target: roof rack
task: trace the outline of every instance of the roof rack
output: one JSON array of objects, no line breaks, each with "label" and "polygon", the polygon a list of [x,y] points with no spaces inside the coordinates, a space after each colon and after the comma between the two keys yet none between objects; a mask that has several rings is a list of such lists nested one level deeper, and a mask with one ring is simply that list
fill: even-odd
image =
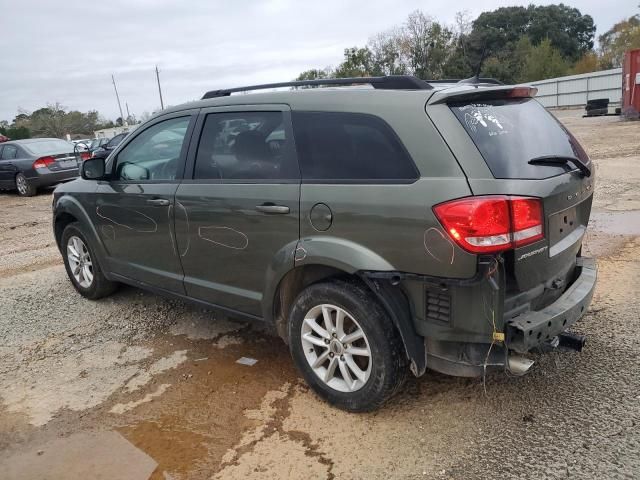
[{"label": "roof rack", "polygon": [[208,91],[201,99],[207,99],[228,96],[234,93],[285,87],[319,86],[336,85],[346,86],[360,84],[369,84],[376,89],[403,90],[425,90],[434,88],[429,83],[414,76],[408,75],[389,75],[391,76],[367,77],[336,78],[283,82],[225,89]]}]

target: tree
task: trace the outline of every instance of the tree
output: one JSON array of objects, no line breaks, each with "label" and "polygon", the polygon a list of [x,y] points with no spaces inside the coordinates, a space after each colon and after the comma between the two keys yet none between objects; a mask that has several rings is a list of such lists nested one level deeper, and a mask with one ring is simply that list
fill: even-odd
[{"label": "tree", "polygon": [[640,48],[640,15],[635,15],[627,19],[617,23],[608,31],[599,37],[601,64],[603,68],[610,68],[621,67],[624,53],[625,52],[632,49]]},{"label": "tree", "polygon": [[67,134],[92,135],[94,131],[104,127],[105,121],[100,117],[98,112],[94,110],[84,113],[77,111],[69,111],[58,102],[36,110],[31,113],[24,111],[20,111],[11,124],[5,128],[11,138],[30,138],[32,135],[36,137],[52,137],[63,138]]},{"label": "tree", "polygon": [[410,14],[402,29],[400,46],[402,55],[406,58],[408,66],[407,70],[420,78],[433,79],[442,78],[444,68],[454,48],[454,40],[452,30],[442,25],[420,11],[416,10]]},{"label": "tree", "polygon": [[394,28],[378,34],[369,39],[368,47],[371,52],[372,70],[372,74],[376,76],[383,75],[397,75],[406,74],[408,70],[407,67],[403,61],[401,48],[402,44],[402,38],[401,29]]},{"label": "tree", "polygon": [[598,56],[595,52],[591,51],[586,53],[576,62],[571,70],[571,74],[577,74],[588,73],[600,70],[600,60]]},{"label": "tree", "polygon": [[520,82],[527,82],[566,75],[569,65],[558,49],[553,46],[550,39],[545,39],[538,45],[532,47],[524,63],[522,72],[519,79]]},{"label": "tree", "polygon": [[359,77],[363,77],[372,76],[373,64],[373,55],[370,49],[366,47],[363,48],[353,47],[344,50],[344,60],[335,70],[334,74],[336,78]]},{"label": "tree", "polygon": [[565,58],[575,61],[587,52],[593,49],[596,27],[590,15],[582,15],[579,10],[562,4],[556,5],[536,6],[530,5],[528,9],[529,24],[526,33],[535,47],[548,38],[553,47]]}]

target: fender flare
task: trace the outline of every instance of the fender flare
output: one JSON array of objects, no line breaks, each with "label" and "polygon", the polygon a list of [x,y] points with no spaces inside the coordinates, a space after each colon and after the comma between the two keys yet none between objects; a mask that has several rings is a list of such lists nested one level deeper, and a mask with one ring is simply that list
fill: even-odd
[{"label": "fender flare", "polygon": [[[84,234],[88,236],[95,253],[98,257],[98,260],[104,261],[108,257],[106,249],[103,242],[95,228],[87,211],[77,199],[68,195],[64,195],[56,201],[53,223],[55,227],[59,217],[63,214],[68,214],[74,217],[82,225]],[[58,244],[59,250],[62,247]],[[55,241],[58,242],[57,236]]]}]

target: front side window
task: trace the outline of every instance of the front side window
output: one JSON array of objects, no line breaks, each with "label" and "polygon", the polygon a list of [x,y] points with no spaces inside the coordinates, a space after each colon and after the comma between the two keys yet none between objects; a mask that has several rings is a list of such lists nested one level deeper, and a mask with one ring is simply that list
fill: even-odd
[{"label": "front side window", "polygon": [[298,168],[284,124],[283,112],[256,112],[215,113],[207,115],[199,142],[193,178],[225,181],[230,180],[271,180],[299,178]]},{"label": "front side window", "polygon": [[147,129],[137,136],[129,143],[124,148],[117,156],[116,171],[115,178],[118,180],[135,181],[172,180],[176,179],[180,156],[186,132],[190,121],[190,116],[171,119],[158,123]]},{"label": "front side window", "polygon": [[302,178],[307,181],[357,183],[364,182],[397,183],[411,182],[418,178],[418,172],[411,158],[389,125],[378,117],[366,114],[333,112],[293,112],[293,125]]},{"label": "front side window", "polygon": [[3,150],[2,151],[0,159],[4,160],[15,159],[17,155],[17,149],[15,146],[11,145],[5,145]]}]

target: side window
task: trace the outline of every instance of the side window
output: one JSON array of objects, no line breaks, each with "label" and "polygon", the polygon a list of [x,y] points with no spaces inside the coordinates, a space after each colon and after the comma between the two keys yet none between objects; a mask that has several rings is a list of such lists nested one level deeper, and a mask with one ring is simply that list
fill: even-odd
[{"label": "side window", "polygon": [[172,180],[176,178],[180,155],[186,132],[190,121],[190,117],[181,117],[167,120],[154,125],[144,131],[132,140],[118,155],[116,161],[116,173],[115,178],[119,180],[141,181],[150,180]]},{"label": "side window", "polygon": [[299,173],[291,142],[287,137],[282,112],[263,112],[214,113],[207,115],[199,142],[195,165],[194,178],[199,179],[232,180],[260,180],[299,179]]},{"label": "side window", "polygon": [[5,145],[1,153],[0,159],[5,160],[15,159],[17,155],[17,149],[15,146],[11,145]]},{"label": "side window", "polygon": [[347,183],[357,183],[365,181],[404,182],[416,180],[419,175],[414,163],[396,135],[388,124],[376,116],[356,113],[322,112],[293,112],[293,125],[302,178],[311,181],[335,181]]}]

